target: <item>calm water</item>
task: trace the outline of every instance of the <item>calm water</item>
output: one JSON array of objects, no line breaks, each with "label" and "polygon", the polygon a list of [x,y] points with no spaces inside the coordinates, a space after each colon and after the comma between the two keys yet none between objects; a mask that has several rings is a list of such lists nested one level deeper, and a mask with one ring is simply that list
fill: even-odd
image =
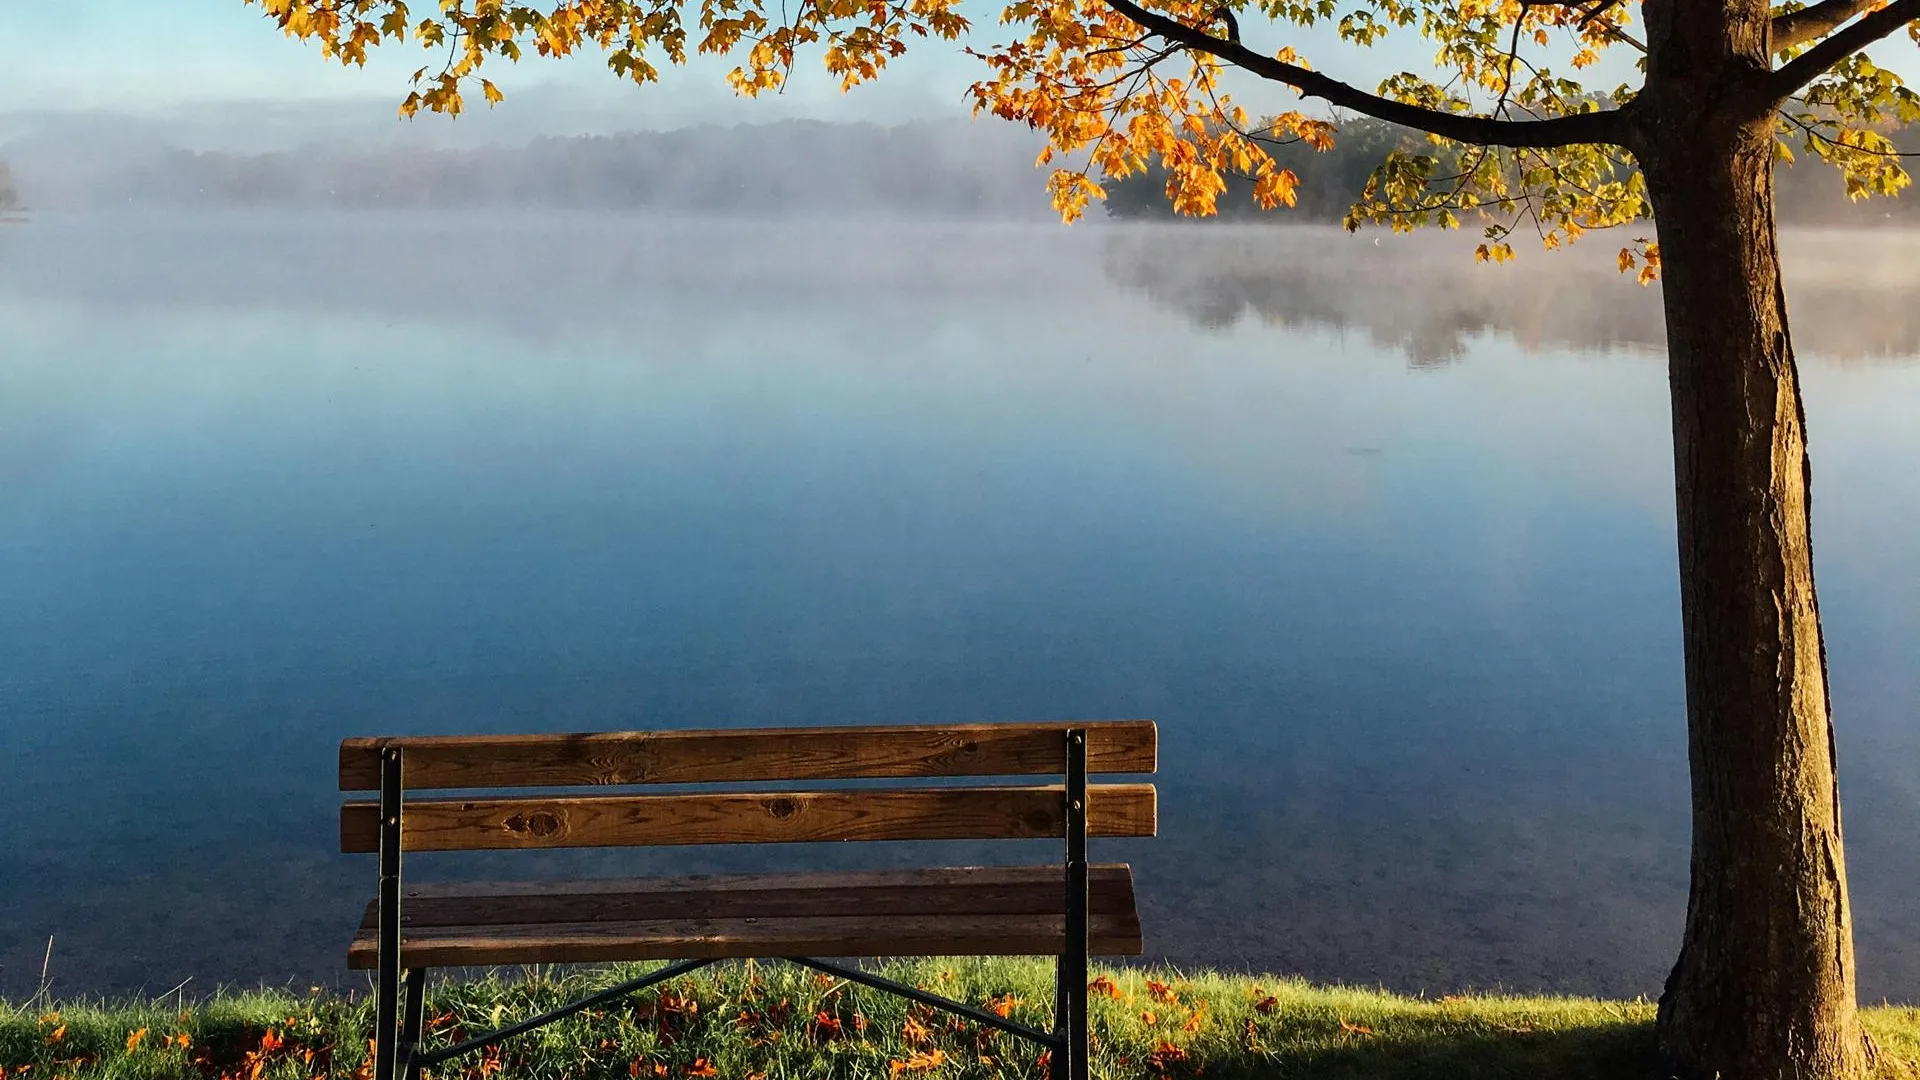
[{"label": "calm water", "polygon": [[[1151,715],[1163,726],[1162,836],[1103,848],[1136,863],[1150,951],[1157,957],[1431,991],[1473,986],[1653,994],[1677,946],[1686,879],[1686,797],[1667,413],[1655,298],[1604,271],[1605,251],[1490,276],[1452,247],[1357,242],[1332,233],[536,220],[230,217],[156,222],[46,220],[0,233],[0,907],[0,995],[31,992],[48,949],[56,992],[165,990],[182,981],[341,983],[343,939],[372,886],[372,860],[334,853],[334,743],[349,734]],[[1855,239],[1801,236],[1788,252],[1815,446],[1817,529],[1865,997],[1920,1000],[1920,574],[1920,394],[1918,282],[1866,263]],[[606,872],[734,865],[732,853],[687,849],[550,859],[553,868]],[[930,853],[879,846],[772,852],[773,864],[919,859]],[[1895,237],[1874,258],[1909,267],[1920,244]],[[421,857],[420,874],[465,873]]]}]

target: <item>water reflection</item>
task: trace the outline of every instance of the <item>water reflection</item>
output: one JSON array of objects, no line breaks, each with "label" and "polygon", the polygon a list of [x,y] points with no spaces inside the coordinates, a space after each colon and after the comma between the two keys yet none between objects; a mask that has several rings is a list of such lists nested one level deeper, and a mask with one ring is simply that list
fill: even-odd
[{"label": "water reflection", "polygon": [[[1315,228],[1226,229],[1167,226],[1130,228],[1109,237],[1100,256],[1108,279],[1186,317],[1196,327],[1217,332],[1247,318],[1280,328],[1357,330],[1376,346],[1400,350],[1413,367],[1439,367],[1466,357],[1477,334],[1509,336],[1527,350],[1660,350],[1665,344],[1658,288],[1639,288],[1618,274],[1612,259],[1622,239],[1599,233],[1557,254],[1526,250],[1514,265],[1474,265],[1470,243],[1457,234],[1380,235]],[[1920,351],[1920,311],[1909,300],[1920,283],[1920,236],[1910,231],[1857,232],[1793,230],[1782,241],[1793,331],[1800,354],[1822,360],[1909,362]]]}]

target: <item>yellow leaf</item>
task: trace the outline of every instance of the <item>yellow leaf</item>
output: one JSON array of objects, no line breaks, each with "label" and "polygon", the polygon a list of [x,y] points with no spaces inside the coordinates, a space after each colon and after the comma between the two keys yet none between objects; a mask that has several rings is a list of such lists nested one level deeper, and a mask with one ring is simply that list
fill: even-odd
[{"label": "yellow leaf", "polygon": [[1617,261],[1619,272],[1624,274],[1635,267],[1636,263],[1633,255],[1627,248],[1621,248],[1618,254]]},{"label": "yellow leaf", "polygon": [[1263,209],[1271,209],[1283,205],[1290,207],[1296,205],[1298,177],[1291,170],[1281,169],[1266,172],[1256,179],[1253,196]]},{"label": "yellow leaf", "polygon": [[482,79],[483,94],[490,106],[496,105],[503,99],[503,95],[491,81]]},{"label": "yellow leaf", "polygon": [[138,1048],[148,1032],[148,1028],[142,1027],[130,1033],[126,1042],[126,1051],[131,1052]]}]

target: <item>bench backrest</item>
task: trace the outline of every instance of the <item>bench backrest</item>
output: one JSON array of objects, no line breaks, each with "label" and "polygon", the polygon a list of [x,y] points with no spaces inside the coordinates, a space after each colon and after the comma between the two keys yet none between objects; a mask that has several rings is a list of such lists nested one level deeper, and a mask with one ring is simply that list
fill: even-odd
[{"label": "bench backrest", "polygon": [[[404,800],[404,812],[384,824],[398,833],[399,848],[414,851],[880,840],[997,839],[1063,837],[1068,828],[1067,790],[1086,778],[1071,776],[1072,732],[1084,733],[1085,774],[1153,773],[1157,765],[1157,730],[1150,719],[928,726],[883,726],[347,739],[340,746],[340,790],[384,792],[391,805],[400,806],[403,791],[646,785],[742,785],[787,781],[1061,776],[1065,784],[961,786],[952,783],[797,790],[740,790],[604,795],[540,793]],[[1085,834],[1108,837],[1151,837],[1156,831],[1156,790],[1148,783],[1086,783]],[[349,800],[340,811],[341,848],[347,852],[378,852],[384,823],[379,800]]]}]

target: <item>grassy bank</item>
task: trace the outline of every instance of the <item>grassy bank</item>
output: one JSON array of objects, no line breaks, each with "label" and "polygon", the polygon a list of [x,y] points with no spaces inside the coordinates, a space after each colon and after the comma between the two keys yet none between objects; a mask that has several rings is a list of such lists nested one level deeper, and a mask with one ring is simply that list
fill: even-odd
[{"label": "grassy bank", "polygon": [[[1565,998],[1465,997],[1418,999],[1271,979],[1130,971],[1108,973],[1095,981],[1096,1077],[1266,1078],[1615,1080],[1659,1076],[1651,1051],[1652,1005]],[[718,1080],[1040,1078],[1046,1067],[1027,1044],[837,980],[777,964],[719,968],[572,1018],[442,1068],[437,1076],[465,1080],[619,1080],[713,1076]],[[175,1001],[0,1004],[0,1080],[191,1078],[195,1080],[349,1080],[367,1075],[367,996],[257,991],[225,994],[181,1008]],[[430,991],[428,1014],[436,1043],[557,1005],[641,968],[551,974],[536,972],[439,985]],[[1050,963],[1025,960],[904,962],[887,966],[889,975],[1045,1027],[1052,977]],[[1883,1077],[1920,1078],[1920,1009],[1877,1008],[1865,1015],[1880,1048]]]}]

